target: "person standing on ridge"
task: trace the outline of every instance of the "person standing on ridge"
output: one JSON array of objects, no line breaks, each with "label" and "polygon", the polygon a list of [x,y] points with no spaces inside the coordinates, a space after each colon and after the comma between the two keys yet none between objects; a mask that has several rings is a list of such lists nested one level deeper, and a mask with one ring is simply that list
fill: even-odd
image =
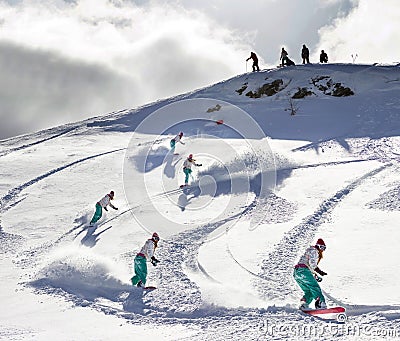
[{"label": "person standing on ridge", "polygon": [[143,246],[140,251],[135,257],[134,262],[134,269],[135,275],[131,279],[132,285],[135,286],[144,288],[146,283],[147,277],[147,261],[151,262],[153,266],[156,266],[159,260],[155,258],[154,254],[157,247],[158,246],[159,236],[155,231],[152,235],[151,239],[148,239]]},{"label": "person standing on ridge", "polygon": [[258,63],[258,59],[257,55],[253,52],[251,52],[250,57],[246,59],[246,63],[249,59],[252,59],[253,60],[253,64],[252,66],[253,72],[257,71],[261,71],[260,70]]},{"label": "person standing on ridge", "polygon": [[110,193],[105,195],[102,199],[97,202],[95,208],[95,212],[90,222],[90,226],[93,226],[102,216],[102,211],[103,209],[107,211],[108,211],[107,207],[108,205],[114,209],[114,210],[118,210],[118,208],[114,206],[111,202],[114,198],[114,191],[110,191]]},{"label": "person standing on ridge", "polygon": [[303,64],[307,63],[308,64],[310,63],[309,58],[309,49],[305,46],[307,45],[303,44],[302,51],[301,50],[301,55],[303,62]]},{"label": "person standing on ridge", "polygon": [[328,61],[328,56],[324,50],[321,50],[320,59],[320,63],[327,63]]},{"label": "person standing on ridge", "polygon": [[202,164],[198,164],[194,162],[197,161],[193,159],[193,154],[190,154],[183,164],[183,171],[185,175],[185,185],[182,186],[188,186],[189,176],[192,172],[191,168],[193,164],[194,165],[198,167],[202,166]]},{"label": "person standing on ridge", "polygon": [[281,66],[284,66],[286,63],[287,65],[288,53],[284,48],[283,46],[282,48],[280,58],[281,61],[282,59]]},{"label": "person standing on ridge", "polygon": [[320,287],[318,283],[323,279],[317,275],[325,276],[327,273],[318,268],[318,264],[323,257],[323,253],[326,249],[325,243],[322,239],[318,239],[316,245],[308,247],[304,254],[300,259],[298,263],[294,268],[293,276],[296,281],[305,294],[301,299],[302,305],[301,303],[300,309],[308,309],[309,304],[315,299],[315,309],[322,309],[326,308],[326,303]]},{"label": "person standing on ridge", "polygon": [[182,144],[182,145],[186,145],[181,140],[183,136],[183,132],[181,131],[177,136],[176,134],[175,138],[171,139],[170,142],[171,151],[174,153],[175,151],[175,147],[178,142]]}]

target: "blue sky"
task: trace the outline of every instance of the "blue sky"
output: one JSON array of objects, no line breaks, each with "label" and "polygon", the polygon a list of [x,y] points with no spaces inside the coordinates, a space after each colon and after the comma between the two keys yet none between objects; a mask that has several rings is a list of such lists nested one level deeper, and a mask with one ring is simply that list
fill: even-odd
[{"label": "blue sky", "polygon": [[246,59],[253,50],[259,55],[261,69],[278,65],[280,47],[285,46],[293,60],[299,64],[301,45],[306,44],[310,49],[312,62],[316,62],[321,48],[327,51],[331,62],[352,62],[352,54],[359,63],[388,63],[400,61],[400,48],[397,43],[400,39],[400,7],[397,0],[263,0],[217,0],[213,1],[179,0],[174,1],[116,0],[0,0],[0,101],[0,139],[139,105],[162,98],[192,90],[236,75],[246,71]]}]

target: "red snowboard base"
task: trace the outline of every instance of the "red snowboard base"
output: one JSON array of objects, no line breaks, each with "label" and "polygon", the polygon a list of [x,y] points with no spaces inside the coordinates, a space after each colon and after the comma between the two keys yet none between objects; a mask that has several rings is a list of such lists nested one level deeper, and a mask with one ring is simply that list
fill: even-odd
[{"label": "red snowboard base", "polygon": [[320,317],[323,318],[336,318],[338,322],[344,322],[347,320],[346,309],[342,307],[338,306],[338,307],[327,308],[323,309],[300,309],[305,313],[314,316]]}]

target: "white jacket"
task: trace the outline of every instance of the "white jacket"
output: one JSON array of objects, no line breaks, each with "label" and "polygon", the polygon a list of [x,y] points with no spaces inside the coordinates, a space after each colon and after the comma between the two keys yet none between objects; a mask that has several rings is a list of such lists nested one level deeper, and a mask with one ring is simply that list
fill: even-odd
[{"label": "white jacket", "polygon": [[152,239],[148,239],[145,243],[141,249],[139,253],[144,255],[145,256],[147,260],[151,260],[151,257],[154,256],[155,248],[155,244],[153,240]]},{"label": "white jacket", "polygon": [[102,208],[106,208],[110,203],[111,199],[108,193],[107,195],[106,195],[99,201],[98,202]]},{"label": "white jacket", "polygon": [[197,164],[196,164],[194,159],[191,160],[191,161],[188,159],[186,159],[183,165],[183,168],[186,168],[191,169],[192,165],[196,165],[197,167]]},{"label": "white jacket", "polygon": [[301,257],[298,263],[299,264],[305,264],[313,273],[318,264],[319,257],[319,253],[318,251],[314,246],[310,246]]}]

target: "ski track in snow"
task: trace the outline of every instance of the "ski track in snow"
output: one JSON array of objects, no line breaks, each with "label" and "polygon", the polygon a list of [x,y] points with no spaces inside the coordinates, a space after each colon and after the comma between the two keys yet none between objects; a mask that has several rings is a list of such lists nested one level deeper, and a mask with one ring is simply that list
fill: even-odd
[{"label": "ski track in snow", "polygon": [[[19,194],[25,189],[39,182],[40,181],[68,168],[89,160],[106,155],[125,150],[125,148],[118,149],[93,155],[83,158],[51,170],[39,176],[8,191],[9,192],[0,199],[0,213],[4,213],[21,202],[26,198],[17,199]],[[35,259],[39,261],[39,256],[47,253],[49,249],[61,241],[68,233],[68,232],[54,242],[49,242],[41,244],[41,245],[31,249],[22,251],[16,258],[16,262],[23,267],[29,268]],[[3,232],[0,225],[0,238],[1,242],[0,252],[5,253],[9,251],[15,252],[16,246],[22,245],[24,238],[18,235]],[[84,225],[80,224],[72,229],[69,233]]]},{"label": "ski track in snow", "polygon": [[[213,279],[198,261],[198,251],[211,233],[231,220],[250,213],[256,206],[257,197],[251,204],[242,211],[221,221],[178,234],[168,239],[159,251],[163,266],[153,267],[149,275],[149,281],[156,279],[159,283],[157,291],[143,293],[140,289],[123,286],[107,288],[100,285],[100,289],[115,293],[108,297],[110,304],[101,303],[96,299],[91,301],[49,286],[46,280],[42,285],[35,283],[38,293],[60,295],[80,306],[87,306],[104,313],[117,316],[135,324],[185,324],[194,328],[199,326],[202,331],[192,336],[192,340],[205,340],[212,336],[216,340],[216,331],[221,330],[221,340],[225,340],[228,335],[233,336],[239,334],[249,340],[257,340],[266,335],[267,331],[263,329],[265,320],[270,321],[284,319],[287,324],[300,325],[310,318],[298,312],[297,308],[287,307],[267,307],[263,309],[242,308],[233,309],[204,305],[199,287],[187,277],[181,266],[186,265],[191,271],[200,272],[208,279]],[[362,181],[377,174],[393,164],[387,164],[361,177],[322,203],[317,211],[305,218],[303,222],[291,230],[264,261],[263,272],[258,274],[246,269],[230,255],[237,263],[254,276],[257,288],[264,297],[285,299],[285,295],[292,295],[293,287],[287,279],[291,277],[292,266],[296,259],[298,250],[303,248],[312,240],[319,225],[328,218],[330,213],[343,198],[360,185]],[[9,209],[13,200],[22,190],[42,179],[66,168],[89,159],[122,150],[120,149],[82,159],[48,172],[12,190],[1,200],[3,212]],[[44,253],[57,243],[70,241],[66,236],[83,225],[78,225],[57,239],[54,244],[42,245],[36,250],[25,250],[16,258],[20,266],[28,268]],[[369,314],[374,307],[348,307],[357,320],[361,313]],[[128,209],[109,220],[116,220],[131,209]],[[325,321],[313,318],[314,323],[325,325]],[[389,310],[393,307],[381,306],[381,311]],[[298,166],[298,168],[317,167],[317,165]],[[285,255],[278,251],[285,245]],[[356,160],[329,164],[337,164],[360,161]],[[159,193],[157,196],[171,194],[169,193]],[[277,287],[278,282],[279,292],[273,289]],[[379,319],[381,315],[377,314],[375,318]],[[231,325],[227,331],[226,324]],[[108,224],[106,220],[102,225]]]},{"label": "ski track in snow", "polygon": [[77,160],[65,165],[58,167],[47,172],[33,179],[10,190],[9,190],[7,194],[0,199],[0,213],[3,213],[10,209],[14,204],[15,206],[15,201],[18,195],[25,189],[52,175],[64,170],[68,168],[89,160],[106,155],[125,150],[125,148],[118,149],[93,155]]},{"label": "ski track in snow", "polygon": [[[225,340],[239,334],[249,340],[258,340],[268,336],[268,331],[265,327],[266,323],[285,321],[285,325],[300,326],[310,320],[309,316],[299,313],[296,308],[286,306],[278,307],[268,307],[264,309],[244,308],[229,309],[204,304],[199,287],[187,277],[182,268],[185,264],[191,271],[202,273],[209,280],[214,280],[201,265],[198,260],[198,252],[211,233],[231,220],[247,214],[256,214],[257,197],[249,206],[239,213],[215,223],[206,225],[171,237],[160,250],[161,266],[153,268],[149,275],[150,282],[155,279],[159,282],[158,289],[153,292],[143,292],[139,289],[122,285],[114,287],[100,286],[100,290],[107,292],[109,303],[96,299],[90,300],[81,298],[56,287],[51,288],[46,280],[43,284],[35,283],[35,287],[38,293],[62,296],[80,306],[90,307],[108,315],[113,315],[135,324],[186,325],[200,331],[192,336],[191,340]],[[393,164],[389,163],[364,175],[323,202],[317,211],[304,219],[302,223],[295,227],[287,234],[263,263],[262,272],[257,274],[248,270],[240,264],[228,250],[228,254],[244,269],[253,276],[258,290],[262,296],[270,298],[280,298],[284,303],[286,295],[293,295],[293,286],[288,278],[292,277],[292,266],[296,259],[298,250],[304,248],[314,237],[319,225],[328,218],[330,213],[340,201],[366,179],[375,175]],[[119,149],[84,158],[50,171],[13,189],[0,200],[2,213],[24,200],[16,201],[16,197],[27,187],[66,168],[90,159],[123,150]],[[57,244],[62,242],[69,243],[68,235],[84,225],[80,224],[61,236],[53,243],[43,244],[34,250],[25,250],[16,257],[17,265],[27,269],[38,262],[41,256]],[[366,314],[373,321],[379,321],[384,316],[397,317],[384,312],[394,308],[385,306],[377,307],[348,306],[349,314],[356,320],[365,319]],[[322,327],[328,322],[317,318],[312,318],[313,323]],[[117,220],[131,208],[102,223],[107,224],[112,220]],[[352,160],[328,163],[333,165],[351,162],[359,162],[364,160]],[[326,164],[298,166],[297,168],[319,167]],[[174,194],[177,190],[161,193],[155,196]],[[380,313],[371,313],[375,308],[379,309]],[[390,328],[389,321],[381,323]],[[284,246],[284,255],[279,251]],[[280,291],[272,289],[278,286]],[[8,236],[3,237],[9,241]],[[328,295],[331,300],[336,300]]]},{"label": "ski track in snow", "polygon": [[[71,132],[77,129],[80,126],[76,126],[66,129],[65,128],[60,132],[53,135],[52,136],[37,140],[37,141],[21,145],[21,146],[11,148],[4,151],[0,152],[0,157],[7,155],[11,153],[31,147],[57,138],[66,135]],[[43,133],[46,137],[48,133],[49,132],[45,131]]]},{"label": "ski track in snow", "polygon": [[[262,271],[260,275],[266,282],[260,283],[256,283],[258,289],[262,295],[272,299],[277,299],[284,300],[285,297],[292,296],[295,291],[294,282],[292,278],[293,267],[299,255],[299,250],[305,250],[310,243],[312,243],[319,226],[324,222],[329,219],[331,213],[342,200],[355,189],[361,185],[363,181],[374,176],[389,167],[393,166],[390,162],[366,174],[354,181],[350,184],[337,192],[331,197],[322,202],[315,212],[304,218],[302,222],[286,233],[280,242],[275,246],[275,250],[271,252],[263,262],[261,269]],[[279,291],[268,289],[275,286],[279,283]]]}]

